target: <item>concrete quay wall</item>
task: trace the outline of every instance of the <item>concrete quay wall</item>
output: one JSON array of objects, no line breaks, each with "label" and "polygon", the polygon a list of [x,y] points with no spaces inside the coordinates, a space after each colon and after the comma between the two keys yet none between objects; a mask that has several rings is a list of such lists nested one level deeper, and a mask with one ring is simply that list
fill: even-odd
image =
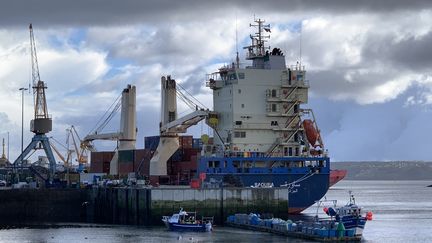
[{"label": "concrete quay wall", "polygon": [[161,219],[163,215],[171,215],[176,212],[181,208],[187,211],[196,211],[199,216],[214,216],[216,224],[221,224],[225,221],[227,216],[236,213],[248,213],[252,212],[261,213],[271,213],[276,217],[287,218],[288,214],[288,190],[285,188],[228,188],[206,189],[174,188],[156,188],[148,189],[126,188],[94,188],[88,191],[88,199],[87,216],[92,222],[101,223],[126,224],[149,225],[158,225],[162,224]]},{"label": "concrete quay wall", "polygon": [[87,206],[82,204],[87,200],[87,191],[76,189],[7,189],[5,190],[0,190],[0,226],[26,225],[67,222],[87,222]]}]

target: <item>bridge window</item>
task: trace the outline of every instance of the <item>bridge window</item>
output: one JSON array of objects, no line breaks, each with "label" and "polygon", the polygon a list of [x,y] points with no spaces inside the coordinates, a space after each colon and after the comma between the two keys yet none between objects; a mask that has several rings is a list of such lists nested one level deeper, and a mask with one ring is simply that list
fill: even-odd
[{"label": "bridge window", "polygon": [[272,89],[271,92],[271,96],[273,97],[277,97],[277,90],[276,89]]},{"label": "bridge window", "polygon": [[246,132],[244,131],[235,131],[234,133],[234,137],[237,138],[245,138],[246,136]]}]

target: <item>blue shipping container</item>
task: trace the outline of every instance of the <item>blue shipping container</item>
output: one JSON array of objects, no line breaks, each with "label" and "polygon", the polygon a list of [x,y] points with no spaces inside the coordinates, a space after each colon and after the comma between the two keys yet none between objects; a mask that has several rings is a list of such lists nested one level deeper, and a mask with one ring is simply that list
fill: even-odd
[{"label": "blue shipping container", "polygon": [[145,149],[156,150],[158,146],[160,140],[160,136],[148,136],[150,137],[145,137],[144,142]]}]

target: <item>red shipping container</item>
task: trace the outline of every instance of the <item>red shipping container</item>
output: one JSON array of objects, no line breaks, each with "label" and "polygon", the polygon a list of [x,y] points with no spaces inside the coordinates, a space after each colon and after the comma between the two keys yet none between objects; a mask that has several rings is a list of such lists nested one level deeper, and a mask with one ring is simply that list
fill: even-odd
[{"label": "red shipping container", "polygon": [[183,149],[183,159],[181,160],[186,161],[191,161],[191,157],[194,156],[195,156],[199,153],[199,149],[194,148],[191,148],[187,149]]},{"label": "red shipping container", "polygon": [[103,171],[101,172],[109,174],[110,172],[110,162],[104,161],[103,166]]},{"label": "red shipping container", "polygon": [[118,174],[121,175],[128,175],[130,173],[134,172],[133,163],[119,163],[118,166]]},{"label": "red shipping container", "polygon": [[[113,155],[114,157],[114,152],[93,152],[91,153],[90,172],[93,173],[109,173],[109,164],[112,159]],[[105,168],[108,167],[108,170]],[[108,165],[105,164],[109,163],[108,164]]]},{"label": "red shipping container", "polygon": [[187,149],[192,148],[193,141],[193,137],[191,136],[180,136],[179,138],[179,142],[180,148]]},{"label": "red shipping container", "polygon": [[149,174],[150,161],[153,155],[153,152],[149,149],[142,149],[138,150],[135,150],[135,154],[134,159],[135,159],[134,164],[134,170],[135,172],[139,172],[140,175],[148,176]]}]

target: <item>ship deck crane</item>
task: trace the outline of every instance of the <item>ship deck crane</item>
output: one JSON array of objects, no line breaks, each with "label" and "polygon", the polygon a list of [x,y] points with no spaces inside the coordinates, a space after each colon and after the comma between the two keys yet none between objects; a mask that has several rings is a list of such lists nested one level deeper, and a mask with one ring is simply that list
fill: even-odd
[{"label": "ship deck crane", "polygon": [[[95,140],[114,140],[118,141],[118,146],[114,155],[110,163],[110,174],[114,175],[118,174],[118,150],[128,150],[135,149],[136,137],[137,130],[136,125],[136,87],[132,85],[128,85],[122,92],[121,94],[110,107],[101,119],[96,125],[97,128],[88,134],[81,142],[81,147],[87,148],[91,151],[95,149],[91,143]],[[120,125],[119,132],[109,133],[101,133],[105,127],[118,111],[121,110]]]},{"label": "ship deck crane", "polygon": [[29,154],[32,150],[43,149],[49,161],[49,172],[48,182],[52,182],[56,168],[56,162],[50,145],[49,138],[45,135],[52,130],[52,120],[49,115],[46,101],[45,90],[47,87],[40,77],[37,58],[36,45],[33,32],[32,24],[29,25],[30,38],[32,73],[32,81],[34,101],[34,119],[31,119],[30,128],[34,135],[31,142],[13,163],[15,166],[22,162],[24,157]]},{"label": "ship deck crane", "polygon": [[[167,175],[167,161],[175,152],[179,147],[178,133],[185,133],[188,128],[209,117],[212,112],[208,109],[201,108],[184,94],[177,89],[177,86],[182,87],[176,83],[176,81],[169,76],[161,78],[161,94],[162,102],[161,109],[160,140],[158,146],[150,161],[150,175],[152,176]],[[191,108],[196,110],[180,118],[177,118],[177,95]]]}]

